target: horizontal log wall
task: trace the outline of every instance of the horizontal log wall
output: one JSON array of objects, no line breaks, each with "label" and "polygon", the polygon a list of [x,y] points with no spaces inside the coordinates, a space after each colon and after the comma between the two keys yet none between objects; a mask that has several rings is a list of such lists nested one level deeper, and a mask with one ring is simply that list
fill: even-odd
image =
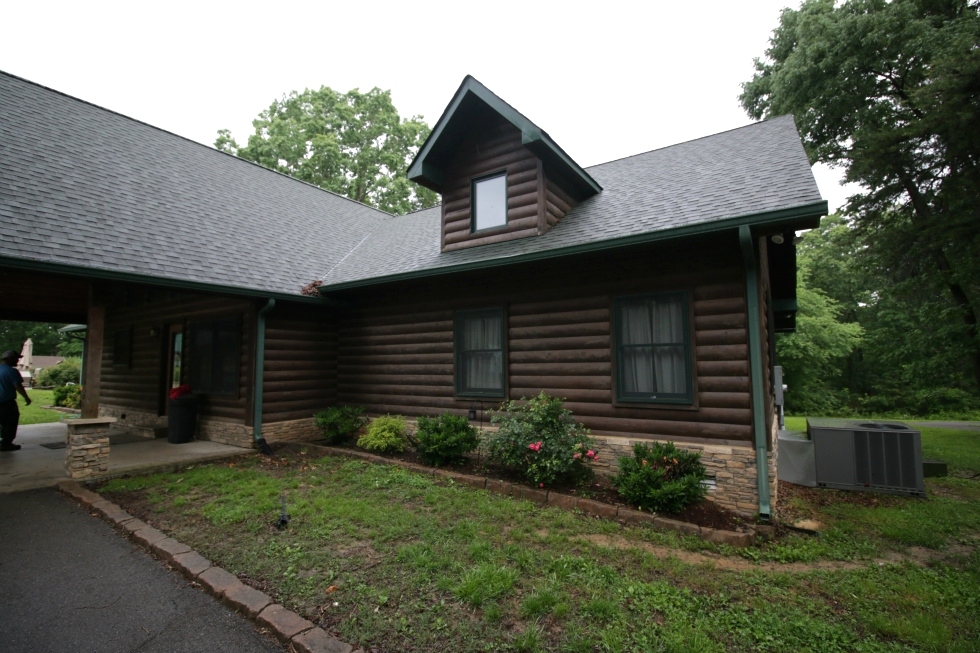
[{"label": "horizontal log wall", "polygon": [[[442,249],[448,251],[543,234],[541,226],[547,224],[541,199],[543,182],[540,161],[522,145],[520,131],[497,115],[482,131],[464,140],[448,169],[452,176],[443,188],[442,221]],[[505,169],[507,176],[507,225],[473,233],[471,219],[471,182],[473,178],[494,173]]]},{"label": "horizontal log wall", "polygon": [[770,434],[768,446],[773,447],[775,443],[771,435],[773,431],[773,423],[775,419],[775,393],[773,369],[774,346],[772,326],[771,322],[772,308],[771,303],[772,299],[770,275],[767,252],[768,242],[766,237],[758,238],[759,248],[759,266],[760,272],[759,279],[760,317],[762,328],[761,341],[762,345],[763,367],[764,406],[766,418],[766,433]]},{"label": "horizontal log wall", "polygon": [[[237,396],[202,396],[199,407],[200,415],[205,418],[244,423],[249,415],[251,392],[254,308],[251,302],[215,296],[168,292],[132,286],[122,286],[106,293],[106,323],[101,372],[101,404],[147,413],[162,414],[170,325],[181,324],[186,328],[189,322],[235,316],[241,319],[239,386]],[[115,333],[130,329],[132,333],[131,361],[128,366],[116,365],[114,358]]]},{"label": "horizontal log wall", "polygon": [[274,309],[268,316],[266,323],[265,358],[263,388],[263,423],[272,423],[309,418],[316,412],[336,403],[337,335],[336,328],[329,313],[303,308]]},{"label": "horizontal log wall", "polygon": [[[731,238],[706,241],[690,248],[639,248],[630,252],[579,258],[573,263],[550,262],[456,276],[452,282],[432,281],[422,284],[401,284],[388,290],[365,291],[348,299],[355,305],[340,322],[337,377],[339,401],[365,405],[371,413],[396,413],[408,416],[433,415],[448,411],[463,415],[478,400],[456,396],[454,383],[453,312],[467,308],[504,306],[507,318],[508,398],[530,397],[542,391],[564,398],[576,417],[597,434],[720,441],[746,441],[752,438],[745,291],[736,241]],[[691,307],[696,401],[694,407],[615,403],[611,316],[613,298],[620,295],[687,289]],[[487,409],[496,405],[497,400],[482,400]]]}]

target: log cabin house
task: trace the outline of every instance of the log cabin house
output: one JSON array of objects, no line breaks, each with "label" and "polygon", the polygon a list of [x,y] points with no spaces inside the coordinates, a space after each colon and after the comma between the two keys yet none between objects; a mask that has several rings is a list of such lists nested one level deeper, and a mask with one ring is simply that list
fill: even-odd
[{"label": "log cabin house", "polygon": [[[149,434],[167,423],[167,390],[187,381],[201,400],[198,437],[236,444],[316,437],[311,413],[337,403],[363,404],[371,414],[434,415],[447,411],[465,416],[544,391],[559,396],[600,441],[608,464],[638,440],[660,439],[698,450],[715,481],[709,498],[743,513],[770,516],[775,497],[774,332],[794,328],[796,275],[794,235],[826,213],[792,118],[783,117],[583,169],[541,129],[470,76],[464,80],[407,172],[410,179],[441,194],[441,206],[396,217],[23,79],[0,72],[0,318],[88,324],[83,414],[109,416]],[[320,281],[317,297],[300,293],[313,280]]]}]

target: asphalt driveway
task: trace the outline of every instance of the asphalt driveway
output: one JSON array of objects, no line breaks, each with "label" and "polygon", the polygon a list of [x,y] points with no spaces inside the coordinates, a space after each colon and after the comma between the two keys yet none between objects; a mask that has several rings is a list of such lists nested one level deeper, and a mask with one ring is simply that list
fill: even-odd
[{"label": "asphalt driveway", "polygon": [[52,488],[0,495],[0,651],[15,653],[187,653],[205,651],[236,653],[283,653],[279,643],[259,633],[254,625],[194,587],[106,524]]}]

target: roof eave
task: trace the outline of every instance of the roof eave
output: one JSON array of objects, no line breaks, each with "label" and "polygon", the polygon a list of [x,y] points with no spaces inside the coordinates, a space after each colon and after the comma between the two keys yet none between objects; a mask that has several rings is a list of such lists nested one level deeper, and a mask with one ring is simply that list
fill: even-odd
[{"label": "roof eave", "polygon": [[426,161],[468,94],[476,96],[521,132],[522,144],[540,158],[560,168],[583,198],[596,194],[603,189],[594,179],[552,140],[549,135],[473,77],[467,75],[428,137],[408,168],[407,175],[409,179],[436,191],[443,182],[441,168]]},{"label": "roof eave", "polygon": [[325,296],[332,292],[399,281],[446,275],[513,264],[543,260],[655,242],[707,234],[736,229],[743,225],[756,229],[765,229],[778,225],[795,230],[810,229],[819,226],[820,218],[828,214],[828,204],[826,200],[819,201],[771,211],[737,216],[707,223],[645,233],[513,256],[506,256],[471,262],[463,264],[429,268],[391,275],[369,278],[329,285],[325,284],[317,288],[321,295]]},{"label": "roof eave", "polygon": [[33,259],[24,259],[0,255],[0,266],[30,271],[69,275],[88,279],[146,284],[179,289],[253,298],[271,298],[324,305],[321,297],[275,291],[201,282],[148,275],[130,272],[49,262]]}]

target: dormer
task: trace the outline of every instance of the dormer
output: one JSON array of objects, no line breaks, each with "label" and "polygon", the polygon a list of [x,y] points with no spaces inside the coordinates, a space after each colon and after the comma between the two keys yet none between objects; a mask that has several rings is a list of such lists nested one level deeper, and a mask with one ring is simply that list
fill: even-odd
[{"label": "dormer", "polygon": [[410,166],[408,178],[442,195],[441,250],[449,251],[532,236],[542,236],[579,202],[601,191],[601,187],[542,130],[471,76],[467,76]]}]

